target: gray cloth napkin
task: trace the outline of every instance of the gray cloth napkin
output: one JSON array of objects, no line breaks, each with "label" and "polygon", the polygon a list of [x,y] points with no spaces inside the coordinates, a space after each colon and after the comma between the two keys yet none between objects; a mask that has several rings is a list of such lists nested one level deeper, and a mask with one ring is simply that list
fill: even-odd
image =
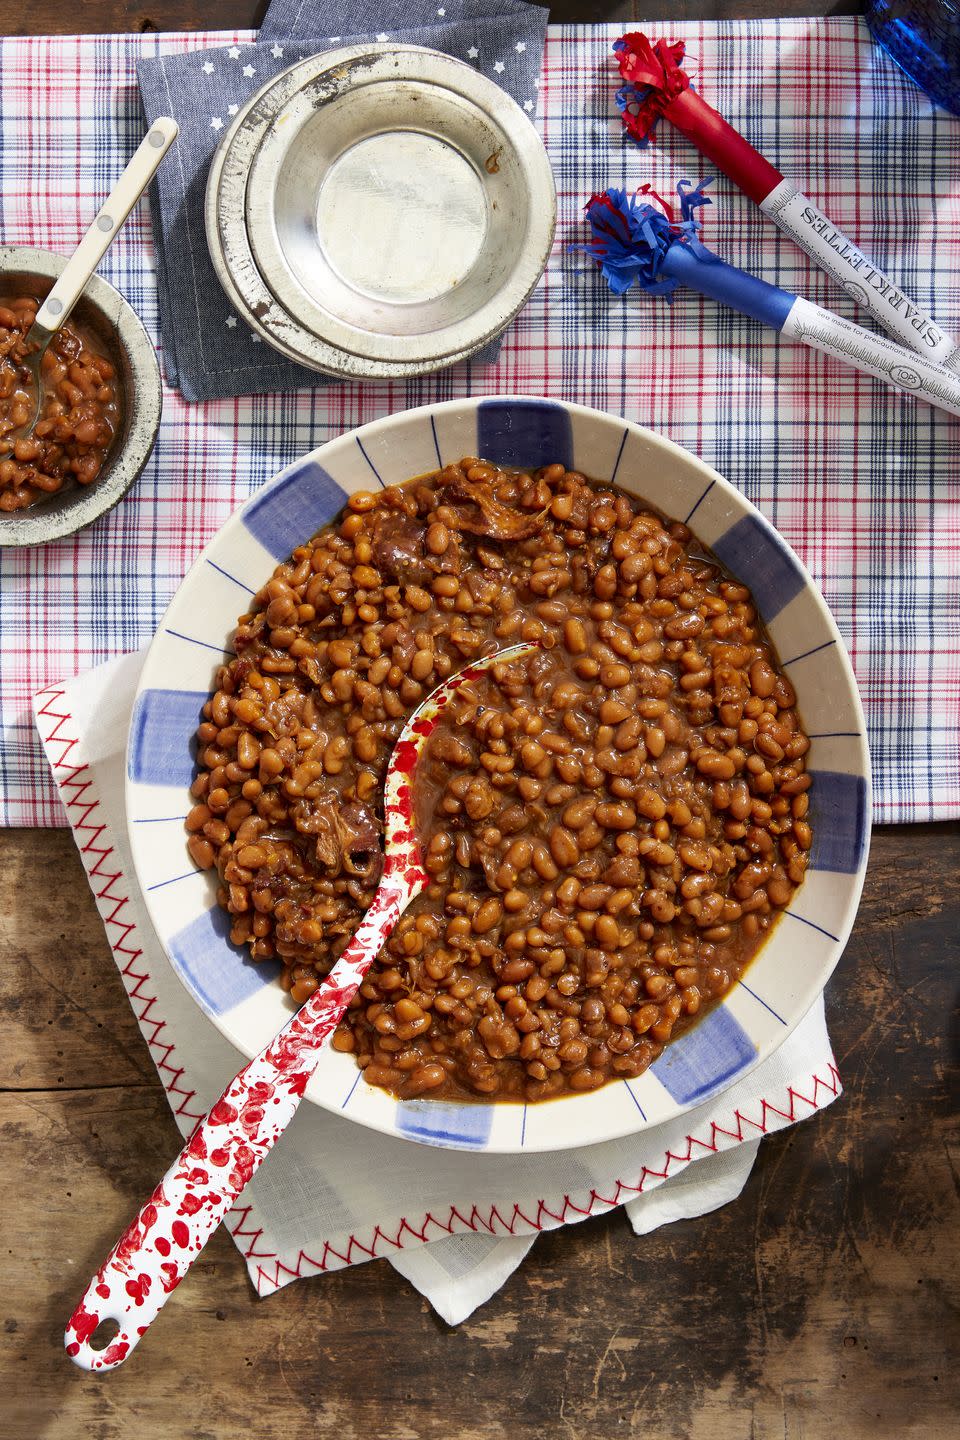
[{"label": "gray cloth napkin", "polygon": [[[236,314],[220,285],[208,254],[204,224],[204,195],[209,165],[217,144],[239,108],[265,82],[299,60],[336,46],[376,40],[425,45],[471,63],[500,84],[532,117],[548,11],[516,0],[373,0],[273,0],[255,42],[140,60],[137,71],[147,123],[166,113],[180,124],[180,134],[151,191],[166,378],[189,402],[337,383],[283,358]],[[496,359],[496,343],[476,358]]]}]

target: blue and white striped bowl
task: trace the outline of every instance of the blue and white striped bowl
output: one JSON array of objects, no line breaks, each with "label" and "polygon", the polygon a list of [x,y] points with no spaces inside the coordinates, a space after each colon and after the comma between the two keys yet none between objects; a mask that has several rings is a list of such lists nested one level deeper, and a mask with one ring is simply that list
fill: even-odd
[{"label": "blue and white striped bowl", "polygon": [[215,905],[214,880],[191,867],[183,829],[194,762],[190,741],[238,615],[281,559],[336,515],[352,491],[397,483],[472,453],[504,465],[536,466],[557,461],[644,498],[668,516],[684,519],[752,593],[798,694],[799,706],[810,737],[812,850],[809,874],[745,977],[704,1020],[670,1046],[648,1072],[635,1079],[542,1105],[400,1102],[363,1082],[352,1058],[327,1049],[306,1095],[316,1103],[379,1131],[439,1146],[505,1153],[569,1148],[610,1139],[664,1122],[730,1086],[773,1052],[818,997],[839,958],[855,917],[868,856],[871,775],[863,715],[850,663],[830,612],[797,557],[747,499],[702,461],[648,430],[596,411],[541,399],[462,399],[391,415],[330,442],[279,474],[228,521],[185,577],[150,647],[132,716],[128,750],[127,816],[136,870],[154,926],[174,969],[205,1014],[248,1057],[258,1052],[289,1017],[289,1000],[274,982],[276,966],[251,963],[229,943],[227,918]]}]

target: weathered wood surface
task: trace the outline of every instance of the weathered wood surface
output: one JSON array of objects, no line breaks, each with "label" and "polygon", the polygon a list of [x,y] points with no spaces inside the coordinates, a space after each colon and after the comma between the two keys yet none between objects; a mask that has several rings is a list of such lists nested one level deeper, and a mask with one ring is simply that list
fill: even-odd
[{"label": "weathered wood surface", "polygon": [[101,1379],[82,1375],[61,1354],[61,1327],[90,1272],[175,1152],[178,1137],[113,965],[71,839],[64,832],[0,832],[0,1138],[5,1156],[2,1440],[215,1440],[247,1433],[259,1440],[553,1440],[862,1440],[948,1440],[960,1434],[958,1164],[955,1002],[960,971],[960,825],[885,829],[876,834],[861,918],[827,996],[829,1017],[846,1094],[824,1114],[766,1141],[742,1198],[716,1214],[637,1239],[616,1213],[541,1239],[499,1296],[455,1332],[438,1321],[421,1298],[383,1261],[294,1285],[265,1301],[256,1300],[230,1240],[218,1235],[127,1368]]},{"label": "weathered wood surface", "polygon": [[[102,1379],[83,1375],[62,1357],[61,1328],[90,1272],[177,1149],[178,1136],[110,956],[72,841],[65,832],[0,832],[0,1137],[3,1147],[0,1440],[350,1440],[874,1440],[952,1440],[960,1435],[957,1062],[960,1039],[956,1006],[960,953],[960,826],[887,828],[876,835],[865,897],[855,934],[828,992],[828,1013],[846,1094],[824,1114],[765,1142],[745,1194],[721,1212],[637,1239],[617,1213],[542,1238],[501,1294],[454,1332],[383,1261],[295,1285],[263,1302],[255,1299],[233,1244],[220,1233],[128,1367]],[[0,0],[0,34],[248,26],[262,16],[264,0],[86,0],[81,10],[60,0]],[[848,0],[657,0],[647,5],[567,1],[553,8],[554,19],[674,19],[850,12]]]}]

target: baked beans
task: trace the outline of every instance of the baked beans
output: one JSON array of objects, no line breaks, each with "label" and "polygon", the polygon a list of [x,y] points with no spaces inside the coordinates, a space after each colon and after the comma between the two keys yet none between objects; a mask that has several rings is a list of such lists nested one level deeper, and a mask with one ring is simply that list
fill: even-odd
[{"label": "baked beans", "polygon": [[433,687],[472,660],[522,640],[539,643],[533,655],[494,666],[461,689],[426,747],[414,780],[419,827],[430,884],[401,918],[332,1039],[335,1049],[354,1054],[367,1079],[401,1096],[535,1101],[637,1075],[735,983],[804,875],[810,846],[808,748],[792,692],[746,588],[724,571],[685,526],[559,465],[519,472],[471,458],[377,495],[355,493],[343,515],[279,566],[235,631],[236,658],[222,667],[198,732],[200,767],[187,827],[194,862],[219,874],[218,901],[232,915],[232,938],[256,959],[280,958],[282,986],[301,1004],[317,988],[354,932],[375,891],[382,867],[382,782],[391,749],[407,716]]},{"label": "baked beans", "polygon": [[36,396],[32,377],[24,362],[28,353],[25,340],[41,302],[29,295],[0,301],[0,511],[19,511],[73,483],[86,486],[94,482],[113,443],[120,421],[119,395],[114,367],[92,335],[69,319],[52,338],[41,362],[42,401],[38,420],[31,433],[12,441],[9,434],[27,423],[34,412]]}]

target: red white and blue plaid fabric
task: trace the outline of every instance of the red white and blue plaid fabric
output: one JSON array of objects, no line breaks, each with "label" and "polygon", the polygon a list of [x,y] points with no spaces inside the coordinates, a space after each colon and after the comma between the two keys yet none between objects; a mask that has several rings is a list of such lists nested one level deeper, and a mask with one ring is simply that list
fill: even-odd
[{"label": "red white and blue plaid fabric", "polygon": [[[279,468],[336,433],[392,410],[467,393],[534,393],[592,405],[646,423],[712,462],[759,505],[806,561],[835,612],[858,674],[870,729],[878,820],[928,820],[960,814],[960,424],[688,292],[669,305],[638,294],[616,301],[574,244],[586,238],[580,209],[592,191],[649,181],[664,194],[683,176],[700,179],[701,159],[667,126],[643,153],[622,138],[611,46],[621,27],[551,27],[546,48],[539,120],[555,171],[559,200],[558,240],[545,279],[506,337],[500,362],[405,384],[346,386],[189,406],[168,390],[157,449],[135,490],[112,514],[75,538],[33,551],[0,550],[0,820],[9,825],[59,825],[66,821],[30,716],[29,698],[48,684],[145,644],[187,566],[235,506]],[[960,332],[960,122],[933,107],[872,42],[859,20],[837,19],[671,25],[668,37],[685,39],[693,81],[719,110],[937,318],[947,331]],[[0,46],[0,238],[68,252],[142,134],[134,63],[142,56],[247,38],[247,34],[6,39]],[[858,320],[854,305],[732,185],[718,178],[704,240],[728,260]],[[125,294],[159,343],[152,241],[145,205],[110,249],[100,271]]]}]

